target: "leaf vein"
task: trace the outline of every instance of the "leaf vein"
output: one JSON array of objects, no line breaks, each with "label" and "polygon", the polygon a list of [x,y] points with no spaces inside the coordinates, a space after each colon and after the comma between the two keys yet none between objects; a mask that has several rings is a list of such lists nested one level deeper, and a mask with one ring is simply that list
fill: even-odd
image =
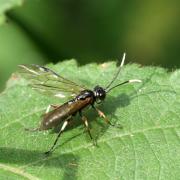
[{"label": "leaf vein", "polygon": [[10,166],[0,163],[0,169],[2,169],[6,171],[9,171],[15,174],[17,174],[26,178],[30,180],[39,180],[39,178],[32,175],[26,172],[22,169]]}]

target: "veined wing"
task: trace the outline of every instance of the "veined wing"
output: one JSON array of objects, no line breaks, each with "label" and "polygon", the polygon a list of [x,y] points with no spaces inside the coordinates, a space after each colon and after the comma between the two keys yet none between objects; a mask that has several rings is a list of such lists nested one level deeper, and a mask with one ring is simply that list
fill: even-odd
[{"label": "veined wing", "polygon": [[68,96],[76,96],[81,91],[85,89],[85,87],[79,85],[74,82],[63,77],[58,74],[50,69],[47,68],[42,66],[36,65],[32,64],[34,65],[19,65],[20,68],[21,66],[21,70],[20,72],[24,74],[25,78],[29,79],[30,81],[30,85],[34,88],[32,89],[36,89],[44,93],[54,95],[54,96],[62,98]]}]

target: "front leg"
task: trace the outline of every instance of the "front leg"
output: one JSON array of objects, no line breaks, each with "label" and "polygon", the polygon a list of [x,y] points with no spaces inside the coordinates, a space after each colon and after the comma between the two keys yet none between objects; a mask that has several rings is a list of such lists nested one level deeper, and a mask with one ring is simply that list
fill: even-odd
[{"label": "front leg", "polygon": [[122,127],[121,125],[112,124],[102,111],[97,108],[93,105],[92,104],[93,109],[95,109],[99,116],[102,117],[105,121],[105,122],[111,126],[115,127],[115,126],[119,128],[123,128]]}]

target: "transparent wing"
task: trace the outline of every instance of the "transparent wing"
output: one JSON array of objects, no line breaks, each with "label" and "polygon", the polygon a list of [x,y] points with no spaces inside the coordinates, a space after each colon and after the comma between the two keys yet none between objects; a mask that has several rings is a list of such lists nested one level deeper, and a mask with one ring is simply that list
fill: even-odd
[{"label": "transparent wing", "polygon": [[42,66],[36,65],[19,65],[20,69],[21,68],[20,72],[23,73],[24,77],[30,80],[29,82],[33,89],[37,89],[37,90],[42,92],[46,94],[50,94],[55,96],[61,98],[69,96],[76,96],[81,91],[85,89],[85,87],[79,85],[70,80],[67,79],[61,76],[50,69],[47,68]]}]

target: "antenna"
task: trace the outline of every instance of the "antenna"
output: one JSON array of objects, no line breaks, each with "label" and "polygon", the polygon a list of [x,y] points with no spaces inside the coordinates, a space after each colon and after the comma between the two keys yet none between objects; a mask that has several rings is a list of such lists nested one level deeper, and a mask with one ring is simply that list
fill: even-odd
[{"label": "antenna", "polygon": [[114,76],[112,80],[107,86],[105,89],[108,89],[116,79],[118,76],[122,67],[124,64],[125,59],[126,55],[126,53],[123,53],[123,55],[121,63],[117,72]]},{"label": "antenna", "polygon": [[140,79],[131,79],[133,80],[129,80],[116,85],[112,87],[107,90],[106,89],[106,93],[107,93],[113,89],[124,84],[138,82],[138,83],[143,81],[139,80]]}]

